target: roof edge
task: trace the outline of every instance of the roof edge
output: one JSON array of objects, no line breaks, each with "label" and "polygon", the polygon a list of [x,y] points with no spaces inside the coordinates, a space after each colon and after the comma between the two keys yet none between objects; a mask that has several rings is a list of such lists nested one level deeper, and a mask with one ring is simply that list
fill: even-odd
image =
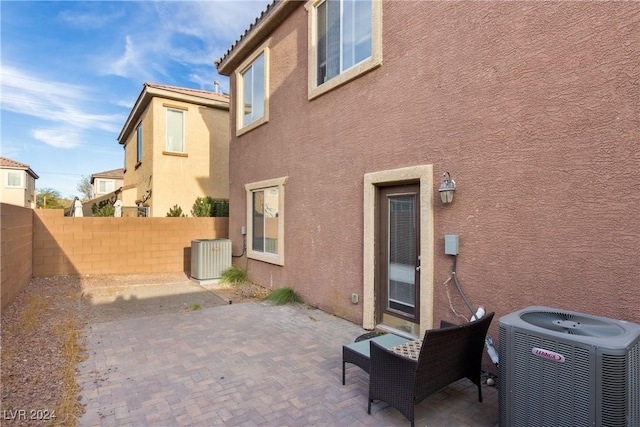
[{"label": "roof edge", "polygon": [[222,57],[214,61],[214,64],[221,75],[229,76],[242,61],[242,60],[261,44],[264,39],[276,28],[296,9],[307,2],[299,0],[274,0],[267,8],[234,43],[225,53]]},{"label": "roof edge", "polygon": [[121,131],[118,136],[117,140],[119,144],[124,145],[124,140],[133,130],[138,119],[154,97],[158,97],[187,102],[192,104],[205,106],[225,110],[229,110],[229,101],[224,102],[205,98],[194,95],[190,95],[174,91],[156,86],[163,86],[145,82],[143,88],[130,112],[128,117]]}]

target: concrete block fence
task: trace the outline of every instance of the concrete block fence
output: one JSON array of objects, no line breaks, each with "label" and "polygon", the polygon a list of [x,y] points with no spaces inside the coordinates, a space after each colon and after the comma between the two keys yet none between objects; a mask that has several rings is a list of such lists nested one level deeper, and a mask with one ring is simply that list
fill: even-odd
[{"label": "concrete block fence", "polygon": [[65,217],[62,210],[31,210],[2,204],[2,308],[28,283],[31,277],[76,274],[132,274],[182,271],[189,272],[191,241],[195,239],[228,238],[228,218],[115,218],[93,217]]}]

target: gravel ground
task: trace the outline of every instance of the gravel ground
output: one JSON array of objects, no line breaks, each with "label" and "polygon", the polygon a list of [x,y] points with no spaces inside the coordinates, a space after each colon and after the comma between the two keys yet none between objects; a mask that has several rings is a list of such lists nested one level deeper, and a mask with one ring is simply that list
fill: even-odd
[{"label": "gravel ground", "polygon": [[266,289],[250,284],[228,286],[220,285],[200,286],[190,281],[184,273],[167,273],[148,275],[107,275],[61,276],[32,279],[30,283],[2,313],[0,328],[1,376],[0,388],[2,408],[0,415],[0,426],[76,425],[72,418],[65,418],[59,407],[65,388],[62,372],[65,364],[64,351],[64,329],[71,321],[80,332],[90,323],[107,322],[127,318],[190,311],[225,304],[262,300],[269,293]]}]

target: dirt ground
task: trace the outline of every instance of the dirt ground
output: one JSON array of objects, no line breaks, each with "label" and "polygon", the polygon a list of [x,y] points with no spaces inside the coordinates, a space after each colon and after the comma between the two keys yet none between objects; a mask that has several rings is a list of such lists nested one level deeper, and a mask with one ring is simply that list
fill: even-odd
[{"label": "dirt ground", "polygon": [[249,283],[233,285],[211,284],[198,284],[182,273],[166,273],[157,275],[94,276],[83,278],[82,300],[89,304],[92,322],[99,323],[121,319],[197,310],[234,303],[235,304],[262,300],[269,292],[261,287]]},{"label": "dirt ground", "polygon": [[[181,313],[224,305],[260,301],[269,293],[266,289],[252,284],[228,285],[213,284],[200,285],[192,281],[183,273],[162,273],[164,274],[59,276],[32,279],[29,284],[2,312],[0,327],[1,380],[0,391],[3,413],[9,415],[0,417],[0,426],[74,425],[82,410],[77,401],[80,391],[75,388],[74,369],[79,360],[70,358],[68,337],[75,331],[78,337],[77,344],[82,358],[83,330],[89,324],[115,321],[123,319],[172,313]],[[31,413],[38,416],[56,414],[54,419],[28,419]],[[27,414],[27,419],[23,419],[21,414]]]}]

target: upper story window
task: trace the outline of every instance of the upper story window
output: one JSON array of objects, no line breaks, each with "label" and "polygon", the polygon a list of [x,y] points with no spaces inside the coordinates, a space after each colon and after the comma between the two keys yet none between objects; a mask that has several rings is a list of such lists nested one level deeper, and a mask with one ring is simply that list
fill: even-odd
[{"label": "upper story window", "polygon": [[139,123],[136,130],[137,132],[137,140],[136,161],[137,163],[141,163],[142,159],[143,141],[143,134],[142,123]]},{"label": "upper story window", "polygon": [[270,39],[241,64],[236,73],[236,90],[237,94],[236,103],[236,111],[237,135],[240,135],[268,121],[269,115],[269,50],[271,41]]},{"label": "upper story window", "polygon": [[185,149],[184,144],[184,111],[178,109],[168,108],[167,111],[166,134],[166,151],[180,153],[184,153]]},{"label": "upper story window", "polygon": [[112,192],[115,190],[115,181],[113,180],[97,179],[97,190],[98,194],[104,194]]},{"label": "upper story window", "polygon": [[382,6],[380,0],[311,0],[307,5],[309,20],[309,93],[310,100],[380,65],[382,60],[381,25]]},{"label": "upper story window", "polygon": [[22,171],[6,171],[6,187],[13,188],[24,188],[24,177],[25,173]]}]

